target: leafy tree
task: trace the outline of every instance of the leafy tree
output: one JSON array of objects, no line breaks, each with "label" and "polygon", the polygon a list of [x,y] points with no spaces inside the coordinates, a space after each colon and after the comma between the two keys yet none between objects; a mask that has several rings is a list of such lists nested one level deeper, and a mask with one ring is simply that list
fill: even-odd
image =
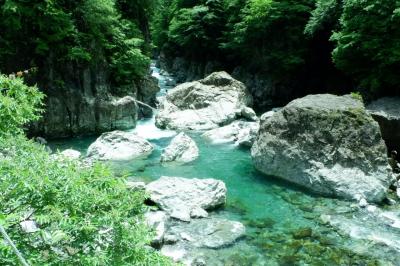
[{"label": "leafy tree", "polygon": [[390,90],[395,89],[400,93],[400,80],[398,76],[400,65],[400,2],[395,0],[349,0],[344,2],[343,11],[340,21],[341,28],[333,34],[331,39],[336,43],[336,47],[333,52],[333,58],[337,67],[341,69],[356,79],[361,86],[376,93],[381,92],[391,93]]},{"label": "leafy tree", "polygon": [[297,71],[305,62],[305,55],[307,48],[307,40],[303,33],[304,29],[309,17],[313,2],[312,0],[293,1],[291,0],[280,1],[268,0],[249,0],[240,13],[240,19],[229,32],[227,36],[227,40],[223,45],[223,47],[230,50],[238,56],[248,65],[279,77],[286,76],[288,72]]},{"label": "leafy tree", "polygon": [[[20,127],[27,122],[37,119],[43,96],[36,88],[24,85],[22,79],[12,79],[0,74],[0,222],[15,243],[17,248],[31,265],[173,265],[170,261],[148,246],[152,236],[143,219],[145,194],[139,191],[132,191],[127,188],[125,178],[115,178],[110,169],[97,163],[94,167],[84,167],[76,161],[49,154],[45,147],[26,139]],[[19,265],[17,258],[8,244],[4,241],[0,241],[0,265]],[[35,222],[36,229],[27,233],[21,228],[23,222]]]},{"label": "leafy tree", "polygon": [[9,78],[6,76],[0,74],[0,136],[9,133],[21,133],[23,126],[32,121],[39,119],[39,115],[42,110],[42,102],[44,95],[39,91],[37,87],[29,87],[23,83],[22,78]]},{"label": "leafy tree", "polygon": [[[115,178],[109,169],[98,164],[92,168],[81,168],[77,162],[65,160],[61,161],[56,160],[48,154],[44,147],[27,140],[21,134],[13,137],[0,137],[0,148],[2,155],[0,162],[0,199],[2,203],[0,207],[0,221],[20,251],[31,265],[171,265],[172,263],[147,246],[152,236],[143,222],[144,202],[145,197],[142,192],[134,192],[127,189],[124,178]],[[0,241],[0,265],[19,265],[16,256],[5,242]],[[26,234],[21,228],[20,222],[33,221],[37,223],[38,231]]]},{"label": "leafy tree", "polygon": [[[169,25],[168,32],[168,36],[169,40],[178,47],[184,50],[186,55],[187,56],[193,59],[204,59],[204,56],[209,57],[216,57],[219,53],[219,41],[225,26],[225,21],[223,3],[221,0],[208,0],[206,1],[199,1],[200,3],[192,7],[182,8],[177,10]],[[178,8],[180,5],[187,6],[187,2],[177,4]]]},{"label": "leafy tree", "polygon": [[[33,67],[39,67],[38,77],[45,78],[55,76],[49,72],[64,73],[66,65],[83,68],[100,65],[109,70],[115,86],[123,86],[132,83],[145,75],[150,62],[148,55],[148,46],[144,40],[146,34],[140,30],[143,21],[149,18],[151,6],[148,1],[84,0],[73,1],[57,0],[36,0],[32,1],[18,0],[0,1],[0,53],[0,69],[4,72],[12,72]],[[127,10],[120,10],[126,7],[125,2],[128,6]],[[141,6],[140,11],[132,12]]]}]

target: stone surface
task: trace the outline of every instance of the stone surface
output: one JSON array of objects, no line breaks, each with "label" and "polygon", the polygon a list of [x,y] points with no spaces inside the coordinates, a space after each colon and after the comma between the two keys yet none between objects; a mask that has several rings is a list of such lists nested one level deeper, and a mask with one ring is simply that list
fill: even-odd
[{"label": "stone surface", "polygon": [[258,119],[257,115],[253,109],[249,107],[245,106],[247,107],[243,107],[241,113],[242,117],[248,120],[253,121],[257,121]]},{"label": "stone surface", "polygon": [[[150,199],[157,204],[160,208],[168,213],[172,217],[186,222],[190,221],[191,215],[196,216],[195,214],[199,212],[199,208],[205,210],[212,209],[225,204],[227,191],[225,184],[221,181],[213,179],[189,179],[178,177],[165,177],[165,176],[147,185],[146,189],[150,196]],[[197,210],[196,211],[192,213],[193,210]]]},{"label": "stone surface", "polygon": [[390,150],[395,150],[399,151],[400,147],[400,97],[385,97],[372,102],[367,106],[367,109],[374,119],[379,123],[381,130],[382,136]]},{"label": "stone surface", "polygon": [[[109,67],[103,53],[99,52],[96,59],[92,60],[90,66],[71,63],[62,64],[62,69],[53,69],[60,63],[54,62],[58,59],[53,55],[49,55],[47,67],[41,68],[41,78],[38,87],[43,89],[46,95],[45,102],[45,112],[41,120],[32,124],[29,130],[29,135],[40,136],[51,138],[69,137],[79,135],[93,135],[118,129],[122,130],[135,127],[140,107],[136,105],[135,98],[148,104],[154,105],[155,96],[158,91],[157,81],[148,76],[131,83],[128,88],[113,85]],[[150,112],[147,116],[152,113],[147,108],[144,112]]]},{"label": "stone surface", "polygon": [[386,148],[380,134],[379,126],[366,111],[362,103],[348,96],[326,95],[312,95],[293,101],[272,116],[261,121],[259,134],[255,143],[252,148],[252,156],[255,167],[266,174],[280,177],[289,181],[308,188],[312,191],[326,195],[355,200],[361,196],[369,202],[378,202],[385,198],[387,191],[392,179],[386,157]]},{"label": "stone surface", "polygon": [[252,105],[252,97],[247,90],[244,84],[234,79],[225,72],[215,72],[204,79],[197,81],[182,84],[169,91],[160,104],[159,108],[159,112],[156,117],[156,125],[161,128],[188,130],[205,130],[214,128],[225,125],[241,117],[243,108]]},{"label": "stone surface", "polygon": [[182,132],[172,139],[172,140],[168,147],[165,148],[161,156],[161,162],[173,162],[173,161],[177,162],[186,163],[191,162],[197,159],[199,155],[199,150],[194,140],[189,137],[189,136]]},{"label": "stone surface", "polygon": [[112,132],[104,133],[93,143],[89,147],[87,152],[87,156],[94,159],[101,160],[112,160],[116,161],[123,160],[128,160],[133,159],[139,157],[144,157],[150,155],[153,150],[153,146],[146,140],[132,133],[120,131],[114,131]]},{"label": "stone surface", "polygon": [[141,190],[145,190],[146,185],[145,182],[138,182],[132,181],[128,181],[127,180],[126,185],[128,188],[129,189],[135,191]]},{"label": "stone surface", "polygon": [[152,241],[153,245],[161,245],[163,241],[165,233],[166,233],[168,217],[166,213],[162,211],[150,212],[152,211],[145,213],[145,220],[148,226],[152,228],[155,232],[155,235]]},{"label": "stone surface", "polygon": [[34,233],[40,230],[36,222],[31,220],[27,220],[20,223],[21,228],[23,232],[28,233]]},{"label": "stone surface", "polygon": [[[155,77],[149,76],[145,76],[145,77],[141,79],[138,83],[136,90],[137,92],[136,96],[138,100],[144,103],[153,107],[157,106],[156,105],[156,96],[159,91],[160,91],[160,87],[158,85],[158,81]],[[138,104],[138,117],[141,118],[143,117],[148,118],[152,117],[153,113],[153,109],[152,109],[147,106],[140,104]]]},{"label": "stone surface", "polygon": [[226,126],[210,130],[204,133],[202,136],[207,139],[214,143],[234,143],[242,146],[251,147],[256,138],[259,128],[259,122],[252,122],[244,121],[238,120],[240,121],[235,121],[230,124]]},{"label": "stone surface", "polygon": [[76,150],[70,149],[66,149],[68,150],[65,150],[61,152],[60,151],[60,155],[64,157],[72,160],[76,160],[80,158],[81,156],[81,152],[80,152]]},{"label": "stone surface", "polygon": [[245,235],[245,227],[240,222],[217,218],[205,218],[203,219],[197,219],[193,220],[189,223],[179,223],[178,225],[172,226],[168,232],[170,234],[176,235],[182,241],[190,242],[190,245],[199,248],[207,248],[216,249],[226,247],[232,245],[239,239]]}]

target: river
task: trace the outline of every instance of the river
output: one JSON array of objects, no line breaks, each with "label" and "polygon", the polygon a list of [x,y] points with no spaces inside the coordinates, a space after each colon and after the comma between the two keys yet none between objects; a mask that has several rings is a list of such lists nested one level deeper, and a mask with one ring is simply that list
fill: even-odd
[{"label": "river", "polygon": [[[293,186],[262,174],[255,170],[252,164],[249,150],[239,148],[232,144],[213,144],[202,138],[200,133],[196,132],[187,133],[196,141],[200,151],[199,159],[192,163],[184,165],[172,164],[163,164],[159,162],[161,152],[169,143],[176,132],[157,129],[154,124],[154,118],[139,121],[137,127],[131,131],[147,139],[155,146],[155,150],[150,157],[144,160],[136,160],[111,164],[117,175],[128,174],[130,179],[149,182],[163,176],[176,176],[188,178],[214,178],[224,181],[228,190],[227,206],[210,214],[242,222],[246,226],[247,236],[232,246],[216,250],[203,250],[207,265],[400,265],[400,230],[395,223],[400,222],[398,205],[382,207],[371,206],[363,209],[349,202],[315,196]],[[78,150],[85,154],[88,147],[96,137],[84,137],[71,139],[52,141],[51,148],[60,150],[71,148]],[[171,77],[162,72],[152,64],[153,75],[158,79],[161,90],[158,96],[162,97],[171,86],[169,86]]]}]

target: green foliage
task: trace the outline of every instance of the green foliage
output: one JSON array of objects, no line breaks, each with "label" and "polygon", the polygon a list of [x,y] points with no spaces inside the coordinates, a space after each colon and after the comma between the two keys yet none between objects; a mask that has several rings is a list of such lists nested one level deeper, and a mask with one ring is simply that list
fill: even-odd
[{"label": "green foliage", "polygon": [[395,0],[349,0],[344,2],[343,13],[340,20],[341,24],[341,29],[333,34],[331,39],[336,43],[336,47],[333,52],[333,58],[337,67],[341,69],[356,79],[362,87],[369,89],[371,91],[384,90],[396,88],[399,89],[400,85],[399,73],[400,65],[400,13],[399,15],[400,2]]},{"label": "green foliage", "polygon": [[225,44],[225,48],[231,48],[243,58],[246,63],[254,66],[259,69],[264,69],[269,73],[278,77],[286,76],[288,72],[297,71],[305,62],[305,55],[307,47],[307,42],[303,33],[304,27],[307,22],[313,1],[307,0],[297,1],[249,0],[244,8],[241,12],[241,21],[237,23],[233,26],[233,33]]},{"label": "green foliage", "polygon": [[42,110],[42,103],[44,96],[38,89],[37,87],[30,87],[24,84],[23,80],[20,78],[9,78],[6,76],[0,74],[0,136],[9,133],[17,133],[22,131],[22,126],[32,121],[39,119],[39,115]]},{"label": "green foliage", "polygon": [[353,99],[360,100],[358,101],[364,102],[362,94],[359,92],[351,92],[350,95]]},{"label": "green foliage", "polygon": [[[116,86],[131,84],[143,76],[149,67],[148,46],[144,41],[145,30],[142,26],[149,18],[154,1],[90,0],[67,1],[61,0],[37,0],[33,1],[17,0],[0,1],[0,69],[4,72],[13,72],[37,66],[43,76],[49,75],[44,70],[49,69],[62,73],[66,65],[93,66],[102,65],[104,69],[109,69],[113,81]],[[142,42],[133,41],[141,38]]]},{"label": "green foliage", "polygon": [[[197,5],[191,6],[188,2],[182,1],[180,4],[178,0],[175,4],[177,9],[168,26],[168,39],[172,44],[185,50],[186,56],[196,59],[203,58],[205,54],[215,56],[218,52],[220,39],[225,26],[225,20],[223,8],[223,2],[220,0],[209,0],[207,1],[198,1]],[[180,8],[183,6],[189,6],[186,8]]]},{"label": "green foliage", "polygon": [[[0,161],[0,202],[1,221],[11,238],[31,265],[172,265],[169,261],[147,246],[152,236],[145,225],[142,218],[144,207],[143,202],[146,196],[141,192],[134,192],[127,189],[124,178],[115,178],[109,169],[101,165],[96,165],[92,168],[81,168],[76,161],[58,160],[48,154],[44,147],[27,140],[21,135],[0,138],[0,149],[2,157]],[[0,241],[0,265],[18,265],[17,260],[9,246],[4,242]],[[29,220],[35,220],[40,230],[33,233],[25,233],[21,230],[20,223]]]},{"label": "green foliage", "polygon": [[339,0],[316,0],[316,8],[311,12],[311,16],[305,28],[304,32],[308,35],[312,35],[321,30],[325,28],[331,24],[338,24],[338,19],[341,13],[341,5]]}]

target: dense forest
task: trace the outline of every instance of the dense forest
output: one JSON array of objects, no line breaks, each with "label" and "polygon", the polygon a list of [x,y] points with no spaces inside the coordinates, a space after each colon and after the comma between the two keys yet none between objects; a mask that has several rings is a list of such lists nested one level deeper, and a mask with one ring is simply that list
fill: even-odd
[{"label": "dense forest", "polygon": [[399,92],[398,72],[400,68],[399,40],[400,4],[394,0],[350,0],[346,1],[336,0],[303,0],[299,1],[283,0],[205,0],[201,1],[179,0],[162,0],[156,13],[153,25],[153,36],[154,42],[168,58],[183,57],[204,66],[210,61],[218,61],[223,65],[219,68],[231,70],[239,66],[244,67],[247,72],[258,73],[277,84],[280,90],[292,90],[295,95],[303,95],[310,92],[338,92],[361,91],[369,97],[375,97],[379,95],[395,94]]},{"label": "dense forest", "polygon": [[0,52],[0,70],[4,73],[10,73],[28,69],[37,68],[39,72],[38,77],[46,83],[51,78],[60,88],[67,82],[66,78],[71,78],[64,74],[67,66],[82,69],[86,66],[101,64],[110,74],[114,87],[121,87],[143,76],[147,73],[150,60],[149,21],[154,9],[154,1],[100,0],[66,1],[18,1],[0,1],[0,19],[1,23],[0,38],[0,44],[2,48]]},{"label": "dense forest", "polygon": [[44,85],[48,83],[51,78],[56,87],[61,87],[74,77],[66,73],[66,65],[76,69],[84,69],[87,65],[106,69],[115,90],[123,88],[147,74],[150,58],[160,52],[171,62],[178,56],[199,65],[199,75],[204,74],[207,62],[217,62],[216,68],[232,71],[239,66],[246,72],[257,73],[269,80],[281,90],[294,90],[296,95],[316,91],[329,91],[338,92],[361,91],[371,97],[399,93],[398,73],[400,57],[399,2],[394,0],[343,1],[337,0],[303,0],[299,1],[283,0],[173,0],[129,1],[125,0],[39,1],[28,1],[9,0],[0,2],[0,46],[0,69],[4,74],[37,67]]}]

